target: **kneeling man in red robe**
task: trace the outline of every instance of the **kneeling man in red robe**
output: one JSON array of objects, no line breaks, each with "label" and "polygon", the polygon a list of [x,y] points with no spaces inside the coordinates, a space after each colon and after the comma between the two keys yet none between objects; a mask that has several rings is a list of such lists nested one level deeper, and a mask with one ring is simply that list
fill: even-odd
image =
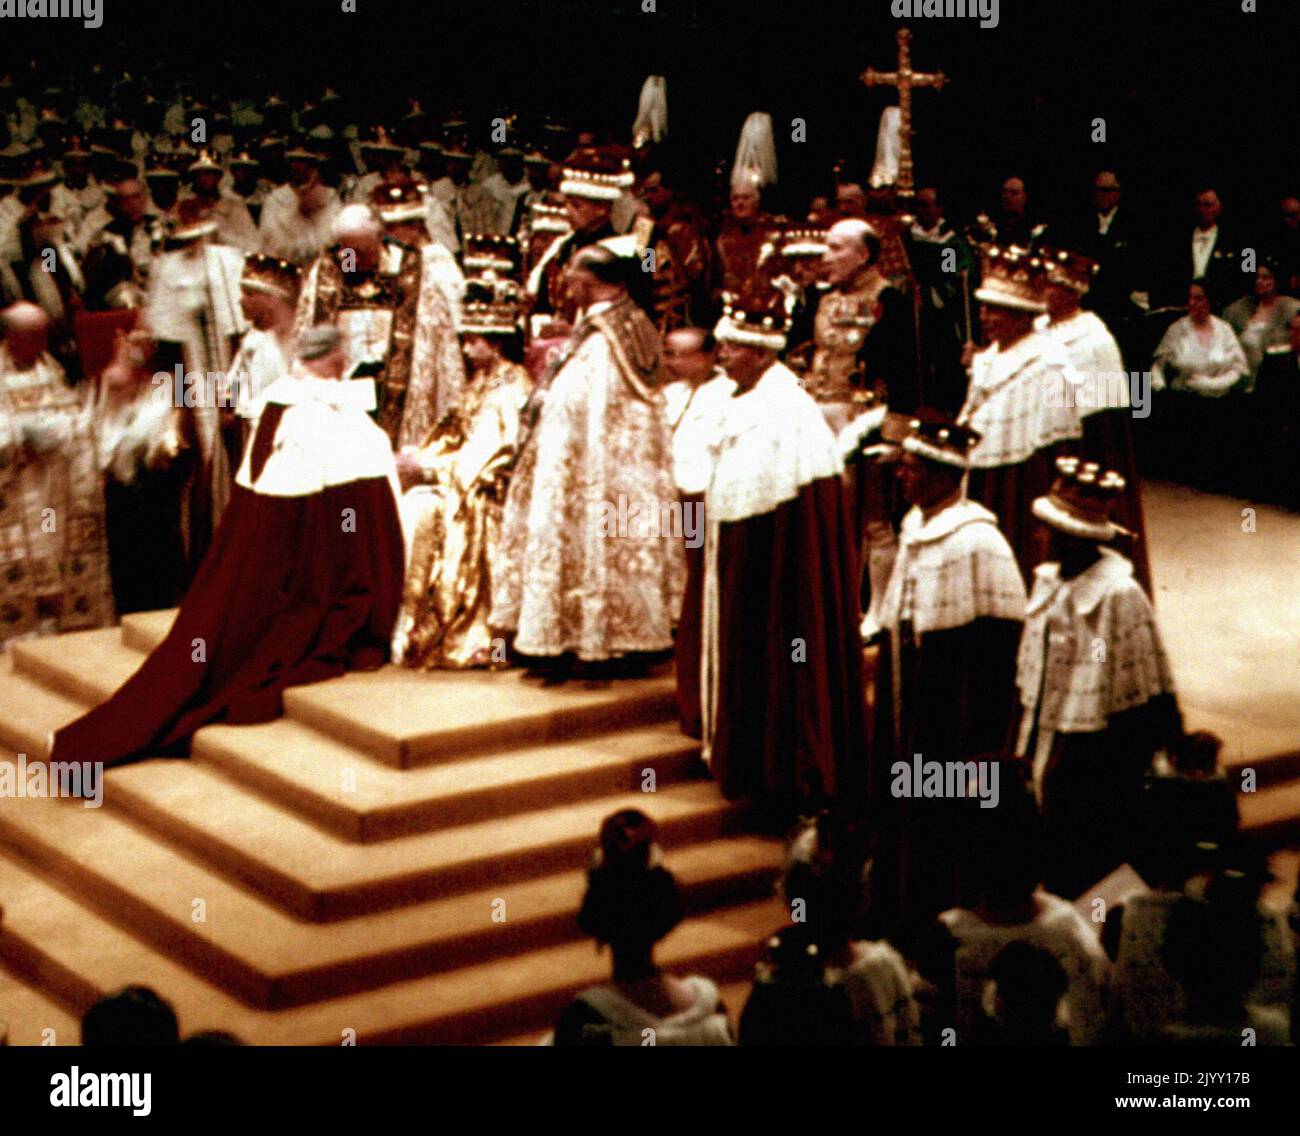
[{"label": "kneeling man in red robe", "polygon": [[215,538],[166,638],[109,700],[54,735],[50,760],[114,763],[142,756],[185,754],[193,732],[210,723],[246,724],[267,721],[281,714],[284,689],[384,664],[401,597],[404,549],[397,509],[397,477],[388,438],[369,416],[376,404],[373,380],[342,381],[345,356],[338,330],[322,325],[303,334],[291,373],[270,385]]}]

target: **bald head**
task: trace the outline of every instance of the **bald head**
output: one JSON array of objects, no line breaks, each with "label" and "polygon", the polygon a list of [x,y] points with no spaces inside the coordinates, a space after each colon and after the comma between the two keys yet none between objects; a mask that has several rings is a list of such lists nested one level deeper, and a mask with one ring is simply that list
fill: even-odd
[{"label": "bald head", "polygon": [[47,349],[47,337],[50,320],[43,310],[33,303],[18,302],[0,312],[0,325],[4,334],[4,343],[15,365],[21,370],[28,370]]},{"label": "bald head", "polygon": [[716,363],[717,348],[711,331],[705,328],[687,327],[674,330],[665,337],[663,355],[665,365],[673,379],[697,386],[708,378],[713,371]]},{"label": "bald head", "polygon": [[383,233],[383,225],[381,220],[369,206],[362,204],[352,204],[340,209],[334,224],[334,232],[336,239],[345,244],[354,238],[377,238]]},{"label": "bald head", "polygon": [[826,248],[822,261],[825,278],[833,287],[840,288],[851,286],[866,269],[875,255],[878,239],[873,229],[866,221],[852,218],[838,221],[827,233]]},{"label": "bald head", "polygon": [[334,223],[334,233],[342,258],[350,252],[353,264],[343,263],[344,271],[360,270],[369,271],[377,268],[382,250],[383,222],[371,207],[361,204],[352,204],[341,209]]},{"label": "bald head", "polygon": [[838,236],[843,239],[854,241],[863,247],[867,247],[869,238],[874,235],[874,231],[868,222],[857,218],[850,218],[839,221],[828,230],[828,237]]}]

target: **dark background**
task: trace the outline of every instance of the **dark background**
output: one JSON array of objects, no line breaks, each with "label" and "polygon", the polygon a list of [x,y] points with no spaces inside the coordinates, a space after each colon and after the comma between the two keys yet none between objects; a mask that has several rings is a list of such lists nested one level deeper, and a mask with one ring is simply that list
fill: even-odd
[{"label": "dark background", "polygon": [[[395,115],[414,94],[436,111],[459,107],[488,149],[491,118],[513,109],[628,139],[641,83],[649,72],[668,76],[670,154],[687,189],[706,197],[716,162],[730,162],[741,123],[750,110],[768,110],[776,122],[781,184],[774,204],[801,211],[808,194],[824,190],[834,158],[848,155],[869,168],[880,110],[893,96],[861,87],[856,78],[865,67],[894,68],[896,27],[888,0],[739,3],[734,0],[655,0],[655,14],[643,13],[641,0],[462,0],[456,4],[357,0],[357,14],[344,14],[338,0],[243,0],[198,4],[163,0],[103,0],[104,27],[88,31],[72,20],[11,20],[0,23],[0,67],[16,71],[35,58],[41,73],[60,77],[96,61],[140,75],[183,75],[203,94],[262,94],[278,87],[291,101],[314,97],[329,82],[364,114]],[[1088,177],[1102,164],[1118,168],[1130,203],[1145,204],[1156,223],[1184,219],[1192,190],[1203,181],[1219,185],[1230,218],[1274,217],[1279,193],[1297,191],[1300,2],[1257,0],[1260,13],[1242,13],[1240,0],[1001,0],[998,27],[982,30],[975,19],[913,19],[913,66],[948,73],[949,88],[914,95],[917,177],[941,184],[956,216],[993,205],[1001,178],[1019,172],[1028,182],[1034,212],[1054,213],[1087,203]],[[798,115],[807,121],[807,143],[789,142],[789,122]],[[1093,118],[1106,118],[1108,142],[1089,141]]]}]

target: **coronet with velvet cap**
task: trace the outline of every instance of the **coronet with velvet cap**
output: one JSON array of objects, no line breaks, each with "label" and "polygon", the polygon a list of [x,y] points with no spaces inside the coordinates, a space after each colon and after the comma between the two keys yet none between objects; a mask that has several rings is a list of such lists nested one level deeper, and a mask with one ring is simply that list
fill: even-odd
[{"label": "coronet with velvet cap", "polygon": [[513,335],[522,331],[522,307],[517,288],[512,292],[492,287],[485,282],[471,282],[466,291],[466,297],[462,304],[458,329],[461,334],[492,335]]},{"label": "coronet with velvet cap", "polygon": [[611,147],[584,146],[573,151],[562,163],[563,176],[559,190],[566,195],[607,202],[618,200],[635,182],[630,159]]},{"label": "coronet with velvet cap", "polygon": [[427,203],[425,197],[415,185],[381,187],[372,196],[372,201],[385,224],[396,224],[423,219],[427,210]]},{"label": "coronet with velvet cap", "polygon": [[1084,254],[1066,249],[1054,249],[1040,248],[1039,253],[1045,264],[1046,279],[1048,283],[1068,288],[1081,295],[1087,294],[1099,269],[1098,262]]},{"label": "coronet with velvet cap", "polygon": [[173,168],[165,162],[162,156],[153,154],[147,164],[143,175],[145,179],[151,181],[163,179],[170,180],[179,180],[180,174]]},{"label": "coronet with velvet cap", "polygon": [[173,228],[166,236],[164,244],[165,250],[172,250],[186,246],[214,234],[218,227],[216,220],[206,219],[200,219],[182,223]]},{"label": "coronet with velvet cap", "polygon": [[778,248],[781,255],[787,258],[821,258],[826,252],[828,247],[826,243],[827,234],[826,230],[818,227],[788,228],[779,235]]},{"label": "coronet with velvet cap", "polygon": [[1031,313],[1044,313],[1047,309],[1043,294],[1046,283],[1046,265],[1042,258],[1025,249],[1014,246],[1003,248],[993,246],[984,251],[983,282],[975,292],[975,298],[981,303]]},{"label": "coronet with velvet cap", "polygon": [[723,293],[723,313],[715,328],[714,334],[717,341],[755,347],[778,352],[785,348],[790,322],[785,300],[781,292],[771,287],[762,288],[761,285],[742,295]]},{"label": "coronet with velvet cap", "polygon": [[1075,456],[1058,458],[1056,464],[1058,476],[1049,493],[1034,500],[1032,510],[1034,516],[1051,527],[1070,536],[1106,543],[1120,535],[1132,535],[1110,518],[1110,509],[1127,485],[1124,477],[1115,471],[1105,470],[1096,462],[1084,462]]},{"label": "coronet with velvet cap", "polygon": [[91,153],[86,143],[84,136],[79,134],[70,134],[67,139],[63,155],[64,160],[87,160],[91,157]]},{"label": "coronet with velvet cap", "polygon": [[519,256],[518,243],[513,237],[494,233],[468,233],[464,238],[463,266],[467,275],[479,275],[490,271],[503,276],[515,275],[519,268]]},{"label": "coronet with velvet cap", "polygon": [[982,437],[978,431],[947,421],[928,421],[913,417],[910,423],[910,432],[901,442],[904,450],[926,460],[961,469],[969,469],[969,456]]},{"label": "coronet with velvet cap", "polygon": [[291,262],[264,254],[251,254],[246,257],[240,283],[243,289],[277,295],[292,302],[298,294],[300,281],[300,269]]},{"label": "coronet with velvet cap", "polygon": [[312,149],[299,142],[285,152],[284,158],[289,161],[302,161],[320,164],[324,163],[324,157],[318,150]]}]

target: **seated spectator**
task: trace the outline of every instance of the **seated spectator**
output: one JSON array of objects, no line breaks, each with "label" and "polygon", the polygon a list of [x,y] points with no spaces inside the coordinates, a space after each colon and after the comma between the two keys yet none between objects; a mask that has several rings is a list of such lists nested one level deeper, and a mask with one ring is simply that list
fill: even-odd
[{"label": "seated spectator", "polygon": [[832,984],[827,977],[826,960],[812,930],[805,924],[793,924],[769,938],[766,958],[757,965],[754,985],[739,1022],[739,1038],[741,1046],[849,1046],[856,1043],[858,1031],[844,984]]},{"label": "seated spectator", "polygon": [[[1209,870],[1195,871],[1196,865],[1184,860],[1190,878],[1179,888],[1173,871],[1151,891],[1130,896],[1108,920],[1120,923],[1110,1002],[1111,1035],[1115,1041],[1142,1044],[1165,1043],[1164,1031],[1172,1024],[1194,1022],[1197,1015],[1208,1012],[1204,1004],[1189,1010],[1188,998],[1208,1000],[1227,996],[1206,988],[1211,979],[1192,970],[1184,955],[1189,946],[1177,942],[1180,933],[1194,937],[1203,922],[1198,916],[1178,916],[1183,922],[1176,930],[1172,969],[1166,946],[1174,916],[1188,903],[1212,902],[1215,918],[1240,925],[1234,936],[1255,937],[1258,957],[1246,986],[1245,1006],[1264,1011],[1262,1020],[1285,1024],[1293,994],[1294,954],[1282,916],[1259,903],[1263,884],[1270,878],[1258,854],[1240,849],[1223,850],[1205,846],[1200,853],[1215,858]],[[1203,947],[1235,952],[1238,963],[1244,949],[1240,937],[1230,937],[1222,944]],[[1239,978],[1226,975],[1214,981],[1233,983]]]},{"label": "seated spectator", "polygon": [[[809,1000],[826,1001],[825,989],[842,991],[847,996],[855,1043],[868,1046],[920,1045],[919,1013],[910,972],[901,955],[888,943],[865,938],[861,932],[870,914],[870,877],[874,840],[862,825],[826,814],[805,826],[792,841],[782,888],[791,911],[806,920],[808,946],[815,949],[822,985],[808,984]],[[762,972],[747,1010],[746,1023],[761,1033],[773,1029],[769,1024],[754,1025],[763,1015],[762,1002],[781,1002],[789,986],[775,999],[765,990]],[[798,1044],[792,1035],[788,1044]]]},{"label": "seated spectator", "polygon": [[1233,903],[1209,897],[1203,901],[1184,897],[1170,915],[1160,956],[1169,974],[1179,982],[1184,999],[1183,1013],[1156,1034],[1155,1043],[1185,1046],[1258,1045],[1286,1045],[1290,1036],[1285,1008],[1250,1006],[1247,998],[1260,973],[1264,945],[1252,912],[1235,910]]},{"label": "seated spectator", "polygon": [[1261,260],[1256,271],[1253,294],[1236,300],[1225,309],[1224,318],[1233,328],[1244,352],[1249,370],[1248,390],[1254,390],[1261,364],[1270,348],[1285,346],[1288,340],[1287,330],[1289,322],[1300,310],[1300,300],[1279,293],[1276,261]]},{"label": "seated spectator", "polygon": [[1157,346],[1151,366],[1151,387],[1161,393],[1152,409],[1152,423],[1159,430],[1153,440],[1165,459],[1168,475],[1214,491],[1223,488],[1223,481],[1234,479],[1238,450],[1225,436],[1234,432],[1241,413],[1235,402],[1224,402],[1225,397],[1244,391],[1249,383],[1249,363],[1230,323],[1211,314],[1211,297],[1206,283],[1194,282],[1188,289],[1188,314],[1172,322]]},{"label": "seated spectator", "polygon": [[1243,385],[1247,380],[1249,368],[1243,349],[1231,325],[1211,313],[1211,302],[1205,283],[1195,282],[1188,289],[1188,314],[1171,324],[1157,347],[1152,365],[1153,387],[1157,390],[1169,389],[1188,392],[1211,398],[1221,397]]},{"label": "seated spectator", "polygon": [[1103,1027],[1102,996],[1109,965],[1095,931],[1067,900],[1041,890],[1041,851],[1032,798],[1024,786],[1005,785],[1001,803],[974,852],[980,896],[973,908],[955,908],[942,913],[922,961],[922,973],[937,989],[934,1020],[928,1033],[936,1044],[947,1041],[946,1030],[954,1030],[956,1044],[973,1044],[978,1037],[986,985],[992,976],[994,960],[1012,943],[1024,943],[1048,952],[1066,972],[1068,1010],[1063,1023],[1073,1045],[1096,1044]]},{"label": "seated spectator", "polygon": [[1272,239],[1267,246],[1278,265],[1279,291],[1287,296],[1300,297],[1300,197],[1288,193],[1280,202],[1278,219]]},{"label": "seated spectator", "polygon": [[1025,942],[1009,943],[994,959],[989,972],[989,984],[977,1023],[975,1044],[985,1046],[1069,1046],[1069,1033],[1059,1022],[1062,999],[1068,987],[1067,977],[1061,965],[1048,951]]},{"label": "seated spectator", "polygon": [[82,1046],[91,1047],[154,1046],[179,1044],[179,1029],[177,1019],[170,1005],[148,987],[132,985],[102,998],[88,1009],[82,1019]]},{"label": "seated spectator", "polygon": [[678,977],[662,973],[653,960],[654,945],[674,928],[682,917],[682,899],[673,875],[660,864],[661,853],[653,820],[637,810],[625,810],[608,816],[601,826],[600,847],[588,875],[588,887],[578,917],[579,926],[599,944],[608,944],[613,956],[613,981],[583,990],[563,1012],[554,1031],[553,1042],[556,1046],[734,1045],[727,1017],[714,984],[702,976]]},{"label": "seated spectator", "polygon": [[1157,758],[1143,791],[1140,831],[1147,846],[1139,866],[1145,878],[1151,879],[1146,870],[1148,862],[1166,850],[1185,852],[1201,842],[1224,846],[1231,842],[1238,828],[1238,807],[1233,787],[1217,763],[1223,740],[1209,731],[1194,731],[1172,747],[1166,759]]}]

